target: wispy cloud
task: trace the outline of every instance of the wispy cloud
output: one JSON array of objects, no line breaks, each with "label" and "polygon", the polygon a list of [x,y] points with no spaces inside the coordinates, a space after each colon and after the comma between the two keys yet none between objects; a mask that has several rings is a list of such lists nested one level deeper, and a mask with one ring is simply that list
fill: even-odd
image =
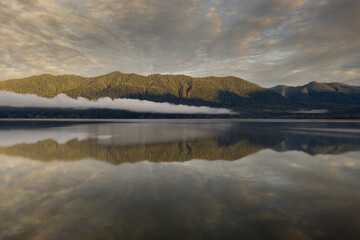
[{"label": "wispy cloud", "polygon": [[161,103],[144,100],[120,98],[118,99],[112,99],[107,97],[92,101],[88,99],[80,97],[76,99],[71,98],[64,94],[60,94],[52,98],[46,98],[31,94],[20,94],[4,91],[0,91],[0,106],[19,107],[51,108],[64,108],[87,109],[93,108],[100,109],[109,109],[124,110],[136,112],[149,112],[158,113],[181,114],[234,114],[231,110],[223,108],[215,108],[200,106],[177,105],[164,102]]},{"label": "wispy cloud", "polygon": [[[194,76],[217,75],[235,75],[266,86],[280,84],[299,85],[313,80],[326,82],[351,80],[360,82],[360,33],[359,29],[360,21],[360,0],[295,0],[291,1],[279,0],[177,0],[171,1],[155,0],[151,1],[137,0],[81,0],[77,1],[65,0],[14,0],[0,2],[0,63],[1,79],[15,78],[44,73],[62,74],[69,73],[87,76],[101,75],[112,71],[133,72],[141,74],[162,73],[186,73]],[[340,72],[335,77],[331,72]],[[354,73],[350,77],[348,71]]]}]

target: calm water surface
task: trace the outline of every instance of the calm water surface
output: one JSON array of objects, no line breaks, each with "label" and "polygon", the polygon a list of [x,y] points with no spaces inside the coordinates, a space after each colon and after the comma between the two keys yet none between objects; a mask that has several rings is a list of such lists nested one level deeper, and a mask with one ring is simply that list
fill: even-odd
[{"label": "calm water surface", "polygon": [[136,120],[130,121],[106,122],[0,121],[0,239],[212,239],[360,239],[360,122],[338,121],[263,121],[240,120]]}]

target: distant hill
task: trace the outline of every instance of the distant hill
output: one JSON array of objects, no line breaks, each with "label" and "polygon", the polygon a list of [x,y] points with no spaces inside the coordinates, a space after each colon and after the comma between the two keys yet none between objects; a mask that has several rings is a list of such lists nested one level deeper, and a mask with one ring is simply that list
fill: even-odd
[{"label": "distant hill", "polygon": [[345,81],[343,83],[354,86],[360,86],[360,78],[356,78],[358,79],[353,79]]},{"label": "distant hill", "polygon": [[33,76],[26,78],[0,81],[0,90],[10,91],[23,94],[27,93],[50,98],[62,93],[74,98],[83,97],[94,100],[102,97],[119,98],[133,98],[158,102],[168,102],[178,104],[221,106],[239,108],[251,106],[255,106],[259,107],[289,104],[289,102],[286,98],[275,92],[240,78],[230,76],[228,77],[211,77],[195,78],[184,75],[162,75],[158,74],[147,76],[143,76],[135,74],[126,74],[119,72],[113,72],[106,75],[86,78],[74,75],[66,75],[56,76],[48,74]]},{"label": "distant hill", "polygon": [[283,85],[279,85],[274,87],[270,89],[293,101],[314,104],[319,103],[326,104],[349,105],[360,105],[360,87],[347,85],[342,83],[320,83],[314,81],[302,86],[292,87]]}]

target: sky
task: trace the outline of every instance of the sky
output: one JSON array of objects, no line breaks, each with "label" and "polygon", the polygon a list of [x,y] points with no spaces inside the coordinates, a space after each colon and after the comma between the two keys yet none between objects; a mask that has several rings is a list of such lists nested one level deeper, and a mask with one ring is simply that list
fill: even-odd
[{"label": "sky", "polygon": [[184,74],[194,76],[237,76],[266,87],[282,84],[294,86],[306,84],[311,81],[328,82],[343,82],[360,86],[360,0],[354,0],[113,0],[2,0],[0,4],[0,80],[25,77],[38,74],[49,73],[57,75],[64,74],[74,74],[84,76],[96,76],[116,71],[146,75],[157,73],[170,74]]}]

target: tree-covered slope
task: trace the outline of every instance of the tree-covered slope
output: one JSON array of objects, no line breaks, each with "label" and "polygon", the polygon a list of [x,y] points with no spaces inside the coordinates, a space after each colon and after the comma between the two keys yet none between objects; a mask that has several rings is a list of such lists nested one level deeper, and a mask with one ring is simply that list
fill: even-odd
[{"label": "tree-covered slope", "polygon": [[344,105],[360,105],[360,87],[347,85],[342,83],[326,83],[312,82],[303,86],[291,87],[283,85],[279,85],[274,87],[270,89],[286,97],[290,100],[307,103],[324,103]]},{"label": "tree-covered slope", "polygon": [[20,79],[7,80],[0,82],[0,90],[10,91],[23,94],[27,93],[45,97],[54,97],[60,93],[64,93],[73,98],[82,97],[90,99],[97,99],[102,97],[119,98],[134,98],[161,102],[162,101],[185,104],[198,105],[223,106],[233,107],[252,106],[282,105],[288,103],[288,100],[279,94],[258,85],[236,77],[211,77],[195,78],[184,75],[162,75],[158,74],[147,76],[143,76],[135,74],[126,74],[118,72],[113,72],[106,75],[88,78],[72,75],[67,75],[55,76],[47,74]]}]

